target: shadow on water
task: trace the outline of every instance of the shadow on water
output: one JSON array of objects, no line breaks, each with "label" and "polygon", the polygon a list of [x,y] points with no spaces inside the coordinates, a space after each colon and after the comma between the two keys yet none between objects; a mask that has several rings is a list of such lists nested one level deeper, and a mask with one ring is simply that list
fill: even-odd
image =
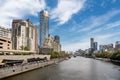
[{"label": "shadow on water", "polygon": [[116,62],[111,62],[112,64],[120,66],[120,63]]}]

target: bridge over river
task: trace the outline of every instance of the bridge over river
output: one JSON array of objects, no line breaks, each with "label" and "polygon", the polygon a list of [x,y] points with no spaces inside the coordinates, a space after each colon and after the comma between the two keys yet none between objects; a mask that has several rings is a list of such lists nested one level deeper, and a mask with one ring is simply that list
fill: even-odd
[{"label": "bridge over river", "polygon": [[42,68],[38,69],[28,72],[24,73],[14,76],[13,76],[2,80],[120,80],[120,66],[118,66],[109,62],[106,62],[98,60],[88,58],[80,57],[75,57],[77,58],[72,58],[68,60],[66,60],[57,64],[56,64]]}]

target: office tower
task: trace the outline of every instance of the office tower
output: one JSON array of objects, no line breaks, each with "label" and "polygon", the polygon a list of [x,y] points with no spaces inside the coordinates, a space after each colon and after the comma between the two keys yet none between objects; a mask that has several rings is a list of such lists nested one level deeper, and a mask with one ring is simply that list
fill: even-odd
[{"label": "office tower", "polygon": [[38,35],[37,30],[38,30],[37,27],[30,22],[28,18],[27,20],[13,20],[12,25],[12,37],[13,45],[13,49],[18,50],[24,50],[20,47],[28,47],[30,51],[37,51],[38,50],[37,45],[38,47],[38,44],[37,33]]},{"label": "office tower", "polygon": [[91,38],[90,40],[91,44],[91,48],[94,48],[94,38]]},{"label": "office tower", "polygon": [[94,48],[93,48],[95,52],[97,50],[98,44],[97,42],[92,43],[94,44]]},{"label": "office tower", "polygon": [[40,43],[40,48],[42,48],[45,41],[45,39],[49,38],[48,37],[49,31],[49,16],[47,11],[46,10],[42,10],[40,13],[40,41],[39,45]]},{"label": "office tower", "polygon": [[94,38],[90,38],[90,41],[91,51],[89,52],[93,53],[94,49]]}]

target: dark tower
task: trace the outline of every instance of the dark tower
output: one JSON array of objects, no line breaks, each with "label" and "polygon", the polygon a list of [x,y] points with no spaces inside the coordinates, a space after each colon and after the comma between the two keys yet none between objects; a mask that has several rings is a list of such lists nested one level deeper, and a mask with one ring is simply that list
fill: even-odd
[{"label": "dark tower", "polygon": [[54,38],[54,41],[59,44],[60,44],[60,38],[57,34]]},{"label": "dark tower", "polygon": [[90,41],[91,51],[89,52],[93,53],[94,49],[94,38],[90,38]]}]

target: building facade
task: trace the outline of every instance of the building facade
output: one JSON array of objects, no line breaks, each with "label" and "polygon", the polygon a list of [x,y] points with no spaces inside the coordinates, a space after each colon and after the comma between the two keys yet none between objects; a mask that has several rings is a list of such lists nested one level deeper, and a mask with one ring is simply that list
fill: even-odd
[{"label": "building facade", "polygon": [[45,41],[48,37],[49,31],[49,15],[47,11],[46,10],[42,10],[40,13],[40,40],[39,45],[40,43],[40,48],[42,48]]},{"label": "building facade", "polygon": [[37,27],[30,22],[29,19],[27,20],[13,20],[12,25],[12,37],[13,45],[13,49],[18,50],[22,50],[22,47],[28,47],[30,51],[38,51],[38,41],[37,36],[38,38],[37,34],[38,35],[37,33],[38,31]]},{"label": "building facade", "polygon": [[97,51],[98,49],[97,50],[98,44],[99,43],[95,42],[93,43],[94,47],[93,46],[94,51]]},{"label": "building facade", "polygon": [[115,46],[115,51],[116,51],[120,49],[120,41],[116,41]]},{"label": "building facade", "polygon": [[101,53],[106,51],[110,52],[114,52],[114,49],[113,44],[108,44],[106,45],[100,45],[99,48]]},{"label": "building facade", "polygon": [[60,44],[60,37],[57,35],[54,36],[54,41],[59,44]]},{"label": "building facade", "polygon": [[94,52],[94,38],[90,38],[90,50],[91,48],[90,53],[92,53]]},{"label": "building facade", "polygon": [[7,28],[0,26],[0,36],[11,40],[11,34],[12,36],[11,28]]},{"label": "building facade", "polygon": [[90,49],[90,53],[94,53],[98,52],[98,43],[96,42],[94,42],[94,38],[90,38],[90,47],[91,45]]},{"label": "building facade", "polygon": [[1,27],[0,25],[0,50],[11,50],[12,48],[11,34],[11,29],[9,28]]},{"label": "building facade", "polygon": [[[50,35],[49,34],[47,39],[45,39],[45,41],[42,48],[41,47],[41,52],[42,54],[46,54],[50,52],[56,52],[60,53],[61,51],[61,46],[59,42],[58,44],[55,40],[55,36],[54,38]],[[58,35],[58,37],[59,37],[59,36]]]}]

